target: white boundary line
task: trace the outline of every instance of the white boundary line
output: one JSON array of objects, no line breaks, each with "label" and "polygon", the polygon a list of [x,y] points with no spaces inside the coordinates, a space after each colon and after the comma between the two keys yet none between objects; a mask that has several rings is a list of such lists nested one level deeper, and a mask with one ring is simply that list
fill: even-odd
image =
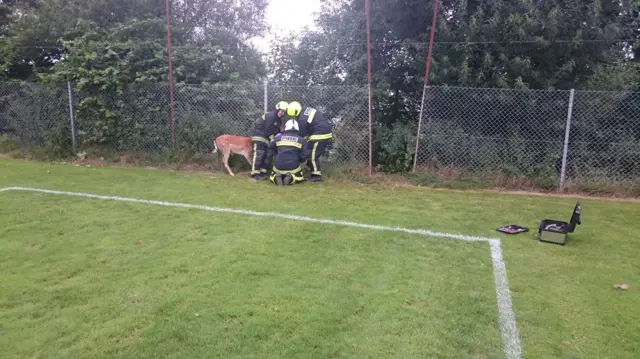
[{"label": "white boundary line", "polygon": [[514,311],[513,311],[511,295],[507,277],[506,266],[503,259],[500,239],[491,239],[489,242],[493,267],[493,271],[495,284],[496,300],[497,298],[499,320],[505,357],[509,359],[522,358],[522,350]]},{"label": "white boundary line", "polygon": [[498,314],[504,354],[506,359],[518,359],[522,358],[522,352],[516,320],[512,305],[512,301],[507,276],[506,267],[502,257],[501,241],[497,238],[470,236],[459,234],[436,232],[424,229],[414,229],[392,226],[383,226],[338,220],[315,218],[303,216],[283,214],[271,212],[261,212],[246,210],[171,202],[148,200],[115,196],[109,196],[85,193],[61,191],[24,187],[7,187],[0,188],[0,192],[9,191],[25,191],[90,198],[173,207],[204,210],[208,211],[256,216],[280,218],[301,221],[353,227],[375,230],[401,232],[432,237],[445,238],[470,242],[488,242],[490,246],[495,286],[495,290],[498,308]]}]

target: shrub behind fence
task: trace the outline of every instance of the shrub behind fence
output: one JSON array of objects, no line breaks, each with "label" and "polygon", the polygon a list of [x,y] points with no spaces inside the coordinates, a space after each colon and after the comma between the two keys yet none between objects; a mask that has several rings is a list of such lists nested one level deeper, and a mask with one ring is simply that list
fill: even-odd
[{"label": "shrub behind fence", "polygon": [[[390,129],[376,131],[374,141],[377,151],[373,153],[373,163],[388,167],[388,161],[412,161],[416,143],[415,162],[418,169],[456,168],[472,175],[498,173],[508,177],[540,178],[553,187],[568,181],[594,181],[616,183],[640,182],[640,92],[531,90],[443,87],[425,87],[423,112],[416,112],[416,123],[406,125],[396,124]],[[265,84],[235,85],[191,85],[179,84],[175,86],[175,124],[170,121],[168,88],[166,84],[133,84],[119,92],[87,93],[70,84],[36,83],[1,83],[0,88],[0,132],[13,137],[24,147],[45,147],[54,155],[100,146],[125,154],[157,154],[169,151],[197,154],[211,152],[214,137],[224,134],[248,135],[254,121],[277,102],[295,100],[324,112],[334,125],[334,141],[324,160],[335,166],[350,164],[369,165],[369,140],[367,87],[361,86],[281,86]],[[419,141],[415,141],[417,127],[420,127]]]}]

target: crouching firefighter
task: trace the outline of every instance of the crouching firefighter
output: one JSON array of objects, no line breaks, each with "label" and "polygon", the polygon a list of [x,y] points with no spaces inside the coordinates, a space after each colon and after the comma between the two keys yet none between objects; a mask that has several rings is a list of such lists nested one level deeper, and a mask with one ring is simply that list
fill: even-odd
[{"label": "crouching firefighter", "polygon": [[322,113],[311,107],[302,108],[299,102],[291,102],[287,108],[287,114],[292,118],[296,119],[300,128],[299,134],[304,137],[308,136],[308,140],[306,146],[306,153],[308,153],[308,165],[311,169],[311,176],[309,179],[310,182],[318,182],[322,181],[322,176],[319,161],[320,156],[325,152],[328,143],[332,136],[332,127],[330,123]]},{"label": "crouching firefighter", "polygon": [[267,148],[269,143],[280,130],[281,123],[281,119],[284,115],[288,105],[287,102],[280,102],[275,105],[275,110],[263,114],[261,118],[256,121],[252,130],[251,135],[253,146],[253,154],[251,166],[251,178],[258,180],[263,180],[267,179],[267,174],[271,164],[271,157],[268,156]]},{"label": "crouching firefighter", "polygon": [[302,170],[302,165],[306,158],[304,149],[305,147],[305,141],[303,137],[299,135],[299,126],[295,120],[291,119],[285,123],[284,132],[278,133],[270,143],[268,147],[270,155],[275,152],[275,162],[270,177],[271,182],[278,185],[288,185],[303,182],[304,178]]}]

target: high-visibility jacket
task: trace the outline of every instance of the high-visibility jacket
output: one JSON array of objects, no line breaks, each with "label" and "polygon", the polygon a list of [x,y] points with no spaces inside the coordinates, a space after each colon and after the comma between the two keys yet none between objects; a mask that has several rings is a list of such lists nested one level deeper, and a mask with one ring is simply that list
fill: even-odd
[{"label": "high-visibility jacket", "polygon": [[262,115],[260,119],[255,122],[251,132],[251,136],[253,141],[263,142],[266,144],[268,144],[280,130],[281,123],[280,119],[277,115],[278,110],[273,110],[275,111],[268,112]]},{"label": "high-visibility jacket", "polygon": [[294,172],[301,169],[301,164],[306,160],[305,147],[306,142],[302,136],[301,137],[297,131],[286,131],[282,133],[278,133],[268,146],[270,156],[275,153],[275,166],[274,170],[279,171],[290,171]]},{"label": "high-visibility jacket", "polygon": [[299,134],[304,137],[309,136],[309,141],[326,140],[332,138],[332,126],[323,114],[314,108],[310,107],[305,107],[296,119],[300,129]]}]

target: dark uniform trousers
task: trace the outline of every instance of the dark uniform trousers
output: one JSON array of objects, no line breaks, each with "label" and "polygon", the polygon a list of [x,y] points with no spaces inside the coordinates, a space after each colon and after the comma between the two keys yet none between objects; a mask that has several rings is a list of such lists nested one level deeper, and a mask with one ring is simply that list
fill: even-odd
[{"label": "dark uniform trousers", "polygon": [[305,145],[305,154],[307,157],[307,165],[311,171],[311,176],[310,181],[316,181],[321,178],[321,172],[319,159],[324,153],[329,141],[332,137],[332,126],[322,113],[311,107],[306,107],[301,112],[297,118],[298,123],[300,127],[300,136],[309,136]]},{"label": "dark uniform trousers", "polygon": [[280,127],[280,120],[277,115],[277,111],[276,110],[263,114],[254,124],[251,135],[253,146],[253,155],[251,163],[251,176],[255,178],[260,175],[263,175],[265,180],[271,163],[271,159],[268,152],[268,146],[270,142],[279,131]]},{"label": "dark uniform trousers", "polygon": [[[304,181],[304,176],[303,171],[301,166],[295,169],[291,170],[280,170],[274,166],[272,172],[270,176],[270,180],[272,183],[280,185],[283,184],[287,185],[300,183]],[[291,182],[287,182],[283,179],[287,174],[291,175]],[[282,182],[278,181],[278,177],[280,177]]]},{"label": "dark uniform trousers", "polygon": [[302,164],[305,159],[305,152],[304,154],[305,142],[303,137],[299,136],[297,131],[285,131],[284,133],[280,133],[275,136],[274,140],[270,143],[268,148],[270,153],[277,152],[275,159],[275,164],[269,177],[271,182],[278,185],[288,185],[302,182],[305,180],[302,168]]},{"label": "dark uniform trousers", "polygon": [[320,166],[319,159],[325,152],[327,146],[329,142],[332,137],[331,133],[327,134],[311,135],[308,140],[306,144],[306,152],[308,156],[307,166],[311,169],[311,174],[314,176],[321,176],[321,170]]},{"label": "dark uniform trousers", "polygon": [[268,151],[268,146],[269,140],[263,137],[257,136],[252,136],[253,150],[253,155],[252,160],[251,175],[263,174],[267,174],[270,166],[271,160],[267,155]]}]

